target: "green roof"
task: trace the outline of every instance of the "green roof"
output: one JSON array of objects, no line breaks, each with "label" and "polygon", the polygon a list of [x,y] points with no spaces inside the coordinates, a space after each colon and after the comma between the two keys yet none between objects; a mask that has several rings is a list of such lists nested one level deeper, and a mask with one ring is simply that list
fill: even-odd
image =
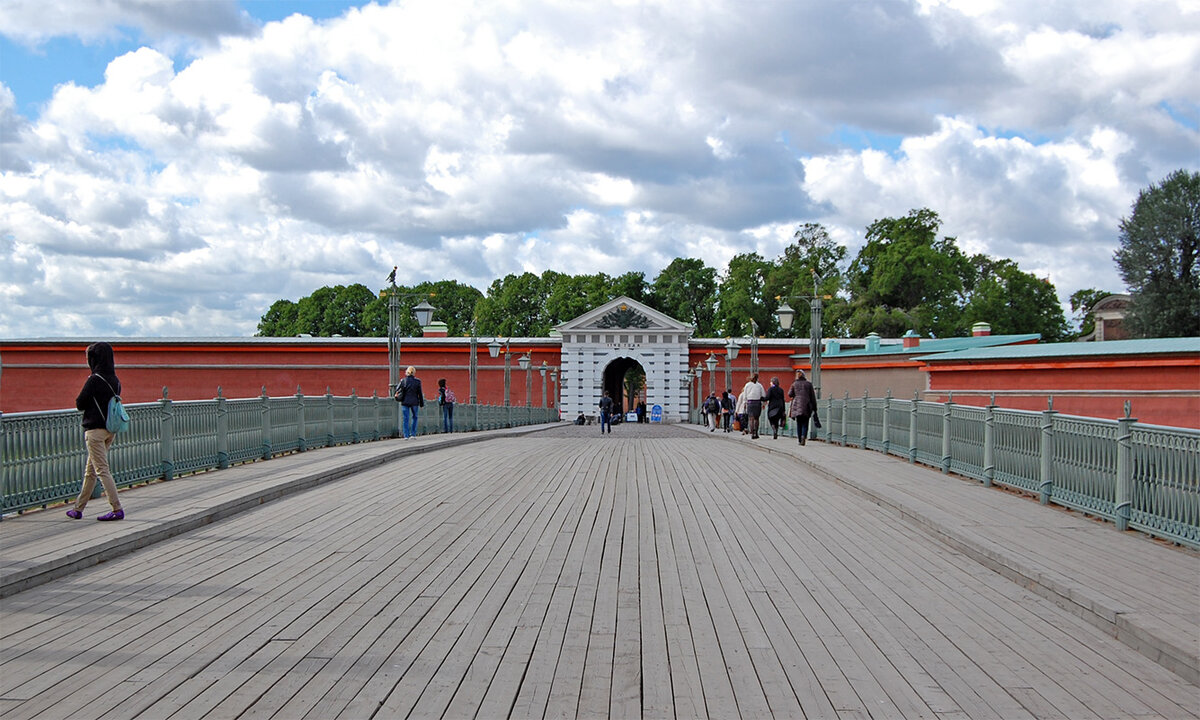
[{"label": "green roof", "polygon": [[1200,337],[1172,338],[1083,342],[1040,343],[1028,345],[1009,345],[998,347],[967,349],[934,355],[925,355],[915,359],[925,361],[1017,360],[1024,359],[1081,357],[1104,357],[1155,354],[1200,354]]},{"label": "green roof", "polygon": [[850,350],[840,350],[836,353],[823,353],[824,358],[908,355],[919,355],[931,353],[946,353],[973,349],[1032,342],[1036,343],[1041,338],[1040,333],[1015,335],[994,335],[942,338],[921,338],[918,346],[906,348],[900,343],[891,343],[872,350],[857,347]]}]

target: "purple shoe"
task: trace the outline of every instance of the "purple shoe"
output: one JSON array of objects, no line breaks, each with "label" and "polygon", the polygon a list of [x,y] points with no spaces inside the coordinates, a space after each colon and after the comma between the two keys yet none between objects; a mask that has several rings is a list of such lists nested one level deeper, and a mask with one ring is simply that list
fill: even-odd
[{"label": "purple shoe", "polygon": [[124,518],[124,514],[123,510],[115,510],[97,517],[97,521],[110,521],[121,520]]},{"label": "purple shoe", "polygon": [[82,518],[82,512],[75,509],[71,509],[65,512],[69,518],[77,520]]}]

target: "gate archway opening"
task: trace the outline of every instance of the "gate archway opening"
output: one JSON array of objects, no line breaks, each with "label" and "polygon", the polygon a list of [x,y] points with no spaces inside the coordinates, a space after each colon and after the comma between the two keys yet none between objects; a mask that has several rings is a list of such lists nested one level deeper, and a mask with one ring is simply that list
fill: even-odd
[{"label": "gate archway opening", "polygon": [[635,359],[628,357],[622,357],[613,360],[605,367],[602,380],[602,390],[607,391],[622,413],[632,410],[637,397],[645,399],[646,395],[646,373],[644,367]]}]

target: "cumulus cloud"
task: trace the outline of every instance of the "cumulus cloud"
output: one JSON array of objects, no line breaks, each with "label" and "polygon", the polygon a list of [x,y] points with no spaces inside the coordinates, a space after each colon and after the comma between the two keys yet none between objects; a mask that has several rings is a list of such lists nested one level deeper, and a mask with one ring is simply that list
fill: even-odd
[{"label": "cumulus cloud", "polygon": [[[1079,2],[916,0],[912,3],[521,3],[372,3],[324,21],[297,15],[259,25],[231,2],[177,3],[136,0],[18,2],[0,5],[0,33],[32,46],[58,34],[91,41],[134,32],[143,46],[111,58],[98,85],[64,83],[35,115],[23,116],[11,90],[0,84],[0,302],[32,311],[0,315],[0,335],[133,334],[249,334],[273,299],[300,297],[325,284],[381,284],[384,271],[403,258],[415,280],[453,278],[482,288],[509,272],[658,272],[676,257],[698,257],[719,270],[736,253],[780,254],[798,223],[819,221],[854,252],[869,222],[929,206],[967,251],[1006,257],[1055,282],[1063,298],[1079,287],[1121,288],[1111,259],[1117,224],[1139,189],[1177,167],[1199,165],[1200,14],[1180,2]],[[121,278],[122,293],[94,294],[93,285],[109,275]]]}]

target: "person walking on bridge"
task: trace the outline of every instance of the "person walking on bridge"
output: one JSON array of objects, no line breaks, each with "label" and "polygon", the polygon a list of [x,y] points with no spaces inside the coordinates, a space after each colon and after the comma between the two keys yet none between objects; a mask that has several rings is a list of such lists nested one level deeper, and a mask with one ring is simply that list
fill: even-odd
[{"label": "person walking on bridge", "polygon": [[83,482],[80,493],[73,506],[66,514],[73,519],[82,519],[85,506],[93,493],[98,476],[112,511],[97,517],[99,521],[115,521],[124,519],[124,513],[109,464],[108,452],[116,435],[107,429],[107,409],[112,398],[121,394],[121,384],[115,373],[114,353],[111,345],[105,342],[96,342],[86,348],[87,363],[91,372],[76,400],[76,408],[82,411],[82,426],[84,430],[87,453]]},{"label": "person walking on bridge", "polygon": [[424,407],[424,400],[421,381],[415,375],[415,367],[409,366],[406,370],[406,375],[397,386],[395,398],[401,404],[403,415],[403,425],[402,429],[404,439],[415,438],[417,434],[419,408]]},{"label": "person walking on bridge", "polygon": [[789,411],[789,416],[795,419],[798,441],[800,445],[805,445],[810,419],[817,413],[817,402],[813,385],[807,380],[803,371],[797,370],[794,382],[788,392],[788,396],[791,400]]},{"label": "person walking on bridge", "polygon": [[740,399],[745,402],[751,439],[758,439],[759,427],[763,401],[766,395],[766,390],[758,381],[758,374],[754,372],[744,387]]},{"label": "person walking on bridge", "polygon": [[600,413],[601,431],[603,435],[606,431],[611,435],[611,417],[614,407],[614,403],[608,392],[604,391],[598,405]]}]

